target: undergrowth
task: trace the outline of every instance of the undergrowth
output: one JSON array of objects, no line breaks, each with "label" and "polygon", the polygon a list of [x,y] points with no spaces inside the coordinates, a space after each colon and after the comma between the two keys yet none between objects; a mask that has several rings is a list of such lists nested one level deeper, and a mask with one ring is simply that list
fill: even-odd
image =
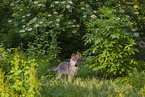
[{"label": "undergrowth", "polygon": [[27,56],[22,52],[15,50],[13,52],[9,51],[5,52],[1,49],[1,53],[0,66],[0,96],[3,97],[19,97],[17,96],[24,97],[132,97],[141,96],[143,97],[145,94],[145,84],[144,86],[145,80],[145,73],[144,71],[140,72],[134,69],[133,73],[129,74],[129,76],[120,78],[113,79],[106,80],[108,79],[99,79],[96,77],[94,77],[98,75],[93,76],[94,72],[91,72],[91,71],[85,63],[82,63],[81,69],[78,76],[71,80],[65,79],[63,75],[62,78],[58,80],[56,80],[56,72],[51,72],[45,73],[49,68],[56,67],[60,62],[60,60],[54,59],[53,60],[50,56],[44,57],[37,57]]}]

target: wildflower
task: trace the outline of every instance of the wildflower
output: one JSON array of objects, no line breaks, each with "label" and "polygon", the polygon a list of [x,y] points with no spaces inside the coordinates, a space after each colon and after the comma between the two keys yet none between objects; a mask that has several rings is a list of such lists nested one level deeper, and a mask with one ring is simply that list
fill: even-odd
[{"label": "wildflower", "polygon": [[86,7],[90,7],[90,5],[88,4],[86,4]]},{"label": "wildflower", "polygon": [[57,4],[60,2],[58,1],[54,2]]},{"label": "wildflower", "polygon": [[73,2],[72,1],[68,1],[68,3],[73,4]]},{"label": "wildflower", "polygon": [[41,24],[44,22],[39,22]]},{"label": "wildflower", "polygon": [[139,33],[134,33],[134,36],[139,37]]},{"label": "wildflower", "polygon": [[37,24],[33,27],[38,27],[40,25],[38,24]]},{"label": "wildflower", "polygon": [[62,4],[66,3],[67,2],[63,1]]},{"label": "wildflower", "polygon": [[41,6],[41,4],[38,4],[38,6]]},{"label": "wildflower", "polygon": [[51,3],[50,7],[54,7],[53,3],[52,5]]},{"label": "wildflower", "polygon": [[82,16],[85,18],[86,18],[87,15]]},{"label": "wildflower", "polygon": [[75,27],[75,25],[72,25],[72,27]]},{"label": "wildflower", "polygon": [[53,21],[48,22],[51,24],[52,22]]},{"label": "wildflower", "polygon": [[74,22],[76,22],[76,19],[73,19]]},{"label": "wildflower", "polygon": [[53,15],[49,14],[48,13],[48,17],[51,17]]},{"label": "wildflower", "polygon": [[61,19],[57,19],[55,20],[59,22],[60,20]]},{"label": "wildflower", "polygon": [[23,26],[23,28],[27,26],[23,25],[22,28]]},{"label": "wildflower", "polygon": [[37,17],[36,17],[32,19],[33,22],[37,20]]},{"label": "wildflower", "polygon": [[119,16],[116,20],[120,20]]},{"label": "wildflower", "polygon": [[76,25],[76,27],[81,27],[78,25]]},{"label": "wildflower", "polygon": [[21,16],[24,18],[25,18],[25,16]]},{"label": "wildflower", "polygon": [[28,31],[31,31],[32,29],[33,28],[29,28]]},{"label": "wildflower", "polygon": [[21,1],[19,1],[14,2],[17,3]]},{"label": "wildflower", "polygon": [[75,31],[72,31],[72,33],[76,33],[76,29]]},{"label": "wildflower", "polygon": [[97,11],[95,10],[92,12],[97,13]]},{"label": "wildflower", "polygon": [[61,24],[56,24],[56,26],[59,26]]},{"label": "wildflower", "polygon": [[71,22],[68,22],[68,24],[71,24]]},{"label": "wildflower", "polygon": [[26,15],[29,16],[32,14],[30,13],[28,14]]},{"label": "wildflower", "polygon": [[98,17],[95,15],[90,16],[93,18],[94,18]]},{"label": "wildflower", "polygon": [[66,8],[70,8],[70,5],[67,5]]},{"label": "wildflower", "polygon": [[38,1],[35,1],[34,4],[38,4]]},{"label": "wildflower", "polygon": [[7,21],[10,22],[12,22],[12,20]]},{"label": "wildflower", "polygon": [[20,30],[20,34],[22,32],[25,32],[25,30]]},{"label": "wildflower", "polygon": [[58,14],[58,12],[53,12],[53,14]]},{"label": "wildflower", "polygon": [[25,20],[22,20],[23,23]]},{"label": "wildflower", "polygon": [[11,3],[10,6],[14,6],[14,3]]}]

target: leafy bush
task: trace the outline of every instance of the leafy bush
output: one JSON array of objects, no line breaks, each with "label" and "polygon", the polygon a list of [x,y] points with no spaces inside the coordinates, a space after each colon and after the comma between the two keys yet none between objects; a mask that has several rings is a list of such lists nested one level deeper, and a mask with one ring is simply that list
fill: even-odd
[{"label": "leafy bush", "polygon": [[123,76],[130,72],[130,70],[132,70],[135,65],[135,60],[133,59],[131,59],[131,55],[138,51],[135,47],[136,43],[135,42],[133,33],[131,31],[131,27],[132,27],[128,17],[123,15],[117,15],[115,9],[105,8],[105,5],[102,9],[98,10],[98,17],[89,21],[91,22],[87,24],[88,29],[89,33],[87,33],[84,37],[86,41],[86,44],[91,43],[92,45],[87,51],[87,53],[95,55],[95,58],[92,60],[95,60],[95,63],[91,64],[90,67],[97,72],[98,75],[102,75],[104,77],[110,77]]},{"label": "leafy bush", "polygon": [[[0,69],[1,76],[0,77],[0,85],[1,91],[0,89],[0,94],[2,97],[9,96],[33,96],[40,95],[39,92],[40,87],[39,86],[41,85],[39,81],[38,80],[38,70],[37,72],[38,66],[36,62],[35,64],[35,60],[31,60],[27,61],[22,59],[22,57],[17,54],[16,53],[12,60],[10,60],[11,69],[10,70],[8,73],[5,73],[4,70],[2,71],[3,68]],[[4,53],[3,56],[5,56]]]}]

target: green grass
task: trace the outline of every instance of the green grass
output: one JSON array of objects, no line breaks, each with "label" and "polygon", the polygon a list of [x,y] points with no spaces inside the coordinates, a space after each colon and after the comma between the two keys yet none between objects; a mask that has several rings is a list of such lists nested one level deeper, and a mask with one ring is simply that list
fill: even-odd
[{"label": "green grass", "polygon": [[131,97],[135,94],[131,85],[127,84],[128,85],[120,84],[116,84],[111,80],[101,80],[101,81],[94,79],[90,79],[90,78],[83,80],[81,78],[77,78],[72,81],[67,81],[63,78],[59,80],[51,79],[47,80],[44,84],[43,82],[41,94],[44,97]]}]

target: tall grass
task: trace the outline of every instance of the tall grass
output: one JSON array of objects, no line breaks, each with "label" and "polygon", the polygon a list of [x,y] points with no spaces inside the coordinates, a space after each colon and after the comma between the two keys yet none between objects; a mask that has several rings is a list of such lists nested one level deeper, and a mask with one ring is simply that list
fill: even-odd
[{"label": "tall grass", "polygon": [[134,93],[132,86],[128,84],[129,85],[120,84],[116,84],[111,80],[104,80],[100,81],[95,79],[89,79],[83,80],[80,78],[76,78],[75,80],[71,81],[66,81],[65,79],[55,80],[49,80],[45,83],[41,86],[43,86],[43,90],[41,92],[44,97],[131,97],[135,94]]}]

